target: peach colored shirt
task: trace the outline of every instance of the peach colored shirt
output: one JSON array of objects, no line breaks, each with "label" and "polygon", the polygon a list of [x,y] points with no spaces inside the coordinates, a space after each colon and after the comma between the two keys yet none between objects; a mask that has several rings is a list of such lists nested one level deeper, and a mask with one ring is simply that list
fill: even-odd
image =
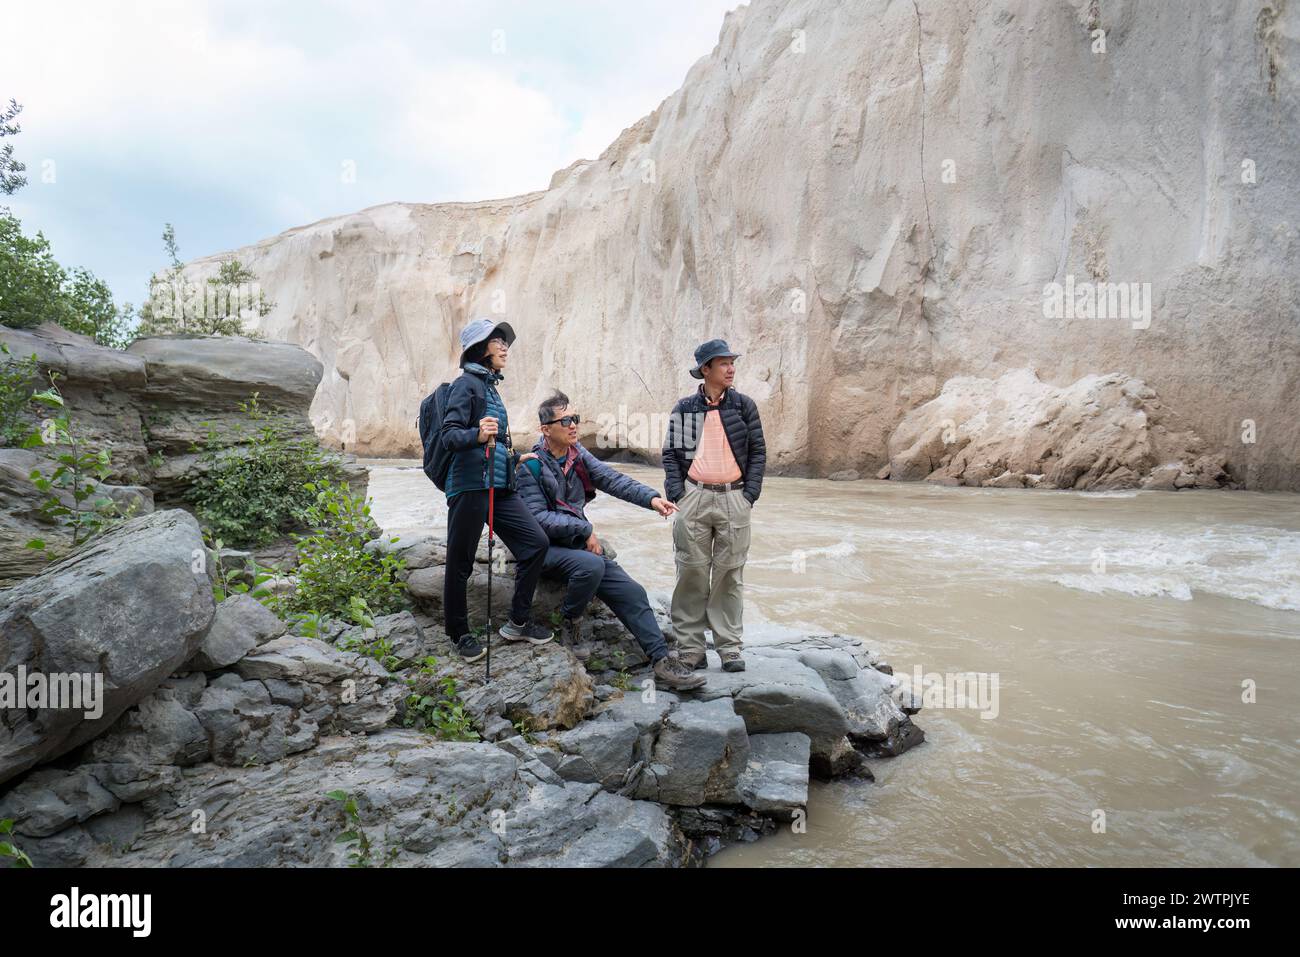
[{"label": "peach colored shirt", "polygon": [[741,472],[727,439],[716,403],[709,403],[711,407],[707,412],[698,448],[688,472],[688,477],[700,483],[725,484],[741,479]]}]

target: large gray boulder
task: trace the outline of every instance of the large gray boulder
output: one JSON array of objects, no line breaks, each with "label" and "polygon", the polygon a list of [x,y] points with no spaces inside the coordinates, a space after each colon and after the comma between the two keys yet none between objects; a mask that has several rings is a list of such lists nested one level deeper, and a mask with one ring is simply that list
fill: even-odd
[{"label": "large gray boulder", "polygon": [[437,674],[416,679],[418,690],[436,684],[446,677],[454,678],[467,711],[481,728],[500,717],[513,724],[517,722],[531,731],[573,728],[592,713],[596,703],[593,684],[581,662],[567,649],[554,642],[540,646],[504,642],[499,639],[492,644],[492,673],[490,682],[485,680],[485,661],[466,664],[452,652],[447,644],[439,644]]},{"label": "large gray boulder", "polygon": [[747,763],[738,780],[738,792],[743,803],[754,811],[785,820],[791,819],[797,810],[806,806],[808,794],[810,751],[810,741],[806,734],[795,732],[784,734],[756,734],[749,738],[750,751]]},{"label": "large gray boulder", "polygon": [[563,755],[556,770],[560,777],[567,781],[599,784],[608,790],[616,790],[623,784],[626,773],[633,761],[634,748],[638,740],[637,725],[631,721],[605,720],[584,721],[574,729],[560,733],[551,740]]},{"label": "large gray boulder", "polygon": [[184,666],[185,671],[211,671],[234,664],[255,648],[283,635],[287,626],[267,607],[247,593],[238,593],[228,597],[216,607],[214,621],[195,654]]},{"label": "large gray boulder", "polygon": [[[212,430],[220,443],[237,453],[256,441],[258,428],[239,407],[256,391],[262,411],[273,414],[288,437],[315,441],[316,433],[308,414],[323,371],[320,361],[293,343],[218,336],[175,335],[136,339],[125,352],[97,345],[93,339],[46,322],[32,330],[16,330],[0,326],[0,338],[18,359],[36,354],[39,370],[31,386],[38,389],[51,371],[57,373],[66,408],[78,436],[88,449],[108,449],[111,459],[110,483],[151,487],[161,503],[177,502],[208,466],[202,456],[191,452],[191,445],[203,442]],[[364,494],[369,472],[350,453],[330,452],[354,492]],[[34,406],[22,413],[33,427],[42,413]]]},{"label": "large gray boulder", "polygon": [[[687,857],[681,836],[661,806],[606,793],[595,783],[542,782],[508,751],[488,744],[438,742],[419,732],[392,729],[375,735],[325,738],[318,747],[263,767],[222,767],[206,764],[185,773],[169,790],[140,805],[113,811],[110,796],[65,802],[66,810],[41,794],[45,831],[59,822],[77,821],[49,839],[27,838],[21,844],[39,866],[341,866],[349,863],[349,845],[335,840],[347,830],[363,830],[373,847],[368,862],[375,866],[669,866]],[[357,821],[346,817],[340,802],[326,796],[335,789],[349,794],[357,805]]]},{"label": "large gray boulder", "polygon": [[637,797],[668,804],[693,806],[707,803],[740,804],[737,782],[748,761],[749,743],[745,720],[736,713],[729,698],[723,697],[710,701],[685,701],[678,704],[665,719],[649,762],[644,768],[634,793]]},{"label": "large gray boulder", "polygon": [[177,334],[137,339],[127,349],[127,356],[143,360],[146,371],[144,390],[146,396],[166,403],[181,397],[195,405],[244,401],[255,390],[263,401],[305,412],[309,406],[324,373],[321,362],[301,347],[288,342],[258,341],[240,337]]},{"label": "large gray boulder", "polygon": [[788,653],[769,654],[760,648],[746,648],[746,671],[734,673],[723,672],[715,653],[707,652],[710,664],[708,685],[696,694],[703,699],[729,698],[751,734],[802,732],[810,738],[813,754],[827,757],[833,753],[848,733],[850,725],[840,705],[819,674]]},{"label": "large gray boulder", "polygon": [[0,713],[0,782],[80,745],[108,729],[127,708],[143,699],[196,651],[215,615],[212,585],[201,560],[204,554],[199,526],[192,516],[178,510],[168,510],[125,521],[80,551],[0,595],[0,670],[16,678],[20,666],[28,673],[49,676],[92,675],[102,682],[101,715],[87,718],[85,708],[5,708]]},{"label": "large gray boulder", "polygon": [[[45,496],[36,489],[31,476],[36,470],[49,477],[60,466],[43,451],[14,448],[0,448],[0,585],[9,584],[38,573],[50,564],[46,553],[26,547],[30,540],[39,539],[45,542],[50,555],[61,556],[72,546],[72,529],[48,518],[39,510]],[[152,490],[142,486],[108,484],[96,481],[96,494],[81,507],[104,500],[103,510],[120,518],[147,514],[155,510]],[[77,505],[70,490],[52,488],[51,493],[67,508]]]}]

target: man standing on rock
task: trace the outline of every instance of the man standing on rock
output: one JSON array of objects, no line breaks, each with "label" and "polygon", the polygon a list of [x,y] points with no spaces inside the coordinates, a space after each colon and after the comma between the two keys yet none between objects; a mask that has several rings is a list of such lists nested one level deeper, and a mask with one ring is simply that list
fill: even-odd
[{"label": "man standing on rock", "polygon": [[544,572],[567,582],[561,635],[576,642],[580,617],[593,597],[599,597],[633,635],[652,662],[656,683],[674,691],[691,691],[707,683],[668,649],[644,590],[617,562],[605,555],[584,508],[599,490],[667,517],[677,510],[654,490],[596,459],[576,438],[581,416],[571,408],[568,397],[557,390],[539,407],[540,437],[533,450],[536,456],[519,469],[519,493],[550,539],[544,565]]},{"label": "man standing on rock", "polygon": [[[544,644],[553,638],[551,630],[529,621],[534,593],[547,552],[548,538],[513,487],[509,427],[505,406],[497,390],[515,333],[509,324],[478,317],[460,333],[462,374],[452,383],[447,397],[440,435],[445,448],[452,453],[445,490],[448,507],[447,553],[443,597],[446,630],[465,662],[477,661],[485,655],[484,647],[469,631],[466,590],[488,511],[488,487],[494,488],[494,529],[516,559],[515,588],[509,619],[499,632],[507,640]],[[494,450],[492,475],[488,477],[486,447],[489,438],[498,436],[504,447]]]},{"label": "man standing on rock", "polygon": [[767,452],[756,402],[732,388],[737,356],[722,339],[713,339],[696,348],[690,376],[704,380],[696,392],[678,401],[670,416],[663,456],[666,495],[680,507],[672,525],[677,578],[670,613],[682,661],[694,669],[707,668],[704,629],[710,629],[724,671],[743,671],[742,644],[743,572],[750,544],[751,510],[761,491]]}]

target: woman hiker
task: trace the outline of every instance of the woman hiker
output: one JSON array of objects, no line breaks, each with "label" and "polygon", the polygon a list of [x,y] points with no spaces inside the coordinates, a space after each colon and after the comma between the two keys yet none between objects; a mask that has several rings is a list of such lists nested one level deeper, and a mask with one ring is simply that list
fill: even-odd
[{"label": "woman hiker", "polygon": [[[444,445],[452,454],[445,491],[448,505],[446,564],[443,601],[446,632],[466,662],[478,661],[485,653],[484,646],[470,633],[467,608],[467,584],[488,512],[488,487],[494,488],[494,530],[516,559],[514,594],[510,614],[499,634],[507,640],[544,644],[552,639],[552,631],[529,621],[533,598],[549,545],[548,537],[513,487],[513,468],[507,412],[497,389],[515,334],[510,324],[484,317],[473,320],[460,334],[462,374],[450,385],[440,433]],[[497,436],[499,444],[492,457],[492,476],[487,476],[487,442]]]}]

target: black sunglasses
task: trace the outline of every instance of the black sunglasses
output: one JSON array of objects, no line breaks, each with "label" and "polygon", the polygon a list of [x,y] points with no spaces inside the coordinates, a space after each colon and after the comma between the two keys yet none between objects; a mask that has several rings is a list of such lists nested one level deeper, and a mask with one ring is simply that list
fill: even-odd
[{"label": "black sunglasses", "polygon": [[581,416],[577,414],[573,414],[560,418],[542,422],[543,426],[557,423],[561,424],[566,428],[572,425],[580,424],[581,420]]}]

